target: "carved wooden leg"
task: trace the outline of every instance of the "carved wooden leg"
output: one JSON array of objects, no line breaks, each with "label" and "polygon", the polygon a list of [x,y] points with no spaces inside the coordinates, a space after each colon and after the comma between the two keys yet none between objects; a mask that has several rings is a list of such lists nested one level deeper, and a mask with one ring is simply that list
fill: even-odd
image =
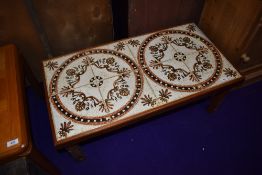
[{"label": "carved wooden leg", "polygon": [[74,159],[80,161],[85,160],[86,157],[85,156],[78,145],[71,145],[73,146],[66,147],[66,149],[71,155]]},{"label": "carved wooden leg", "polygon": [[207,112],[211,112],[209,113],[216,111],[221,103],[222,103],[225,97],[228,93],[230,90],[231,89],[226,89],[224,90],[219,92],[212,97],[211,96],[211,101],[209,105],[207,110],[209,111]]}]

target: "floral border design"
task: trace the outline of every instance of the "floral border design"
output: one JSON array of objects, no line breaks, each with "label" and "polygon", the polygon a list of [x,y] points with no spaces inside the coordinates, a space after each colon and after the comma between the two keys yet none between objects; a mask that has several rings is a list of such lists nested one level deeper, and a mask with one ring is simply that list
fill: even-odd
[{"label": "floral border design", "polygon": [[233,70],[230,68],[225,68],[223,71],[227,77],[236,77],[237,76],[237,72]]},{"label": "floral border design", "polygon": [[50,70],[48,71],[55,70],[57,67],[58,69],[58,62],[56,61],[49,61],[43,66],[46,67]]},{"label": "floral border design", "polygon": [[71,121],[69,121],[67,122],[60,123],[60,128],[58,132],[58,133],[60,136],[61,137],[67,137],[68,134],[73,130],[75,129],[73,129],[74,125],[71,124]]},{"label": "floral border design", "polygon": [[117,43],[114,47],[115,50],[117,51],[121,51],[125,50],[125,46],[129,45],[133,47],[136,47],[140,45],[140,41],[139,40],[135,40],[131,39],[127,41],[121,41]]},{"label": "floral border design", "polygon": [[[161,41],[161,42],[154,45],[148,47],[151,52],[150,52],[155,60],[151,60],[149,66],[153,68],[153,69],[157,69],[161,68],[161,70],[167,77],[170,81],[179,80],[180,80],[188,76],[190,76],[190,81],[195,82],[202,80],[201,73],[210,69],[213,67],[210,63],[205,54],[209,53],[208,52],[208,49],[202,46],[199,46],[192,41],[189,37],[183,37],[175,38],[168,36],[162,36]],[[193,72],[190,72],[190,70],[185,70],[181,68],[175,69],[172,65],[168,65],[164,64],[161,62],[165,55],[165,52],[168,48],[170,44],[174,44],[178,46],[183,46],[189,49],[190,49],[194,50],[198,52],[198,54],[195,59],[196,59],[196,62],[193,67]],[[181,52],[176,52],[174,55],[174,59],[178,61],[178,62],[182,62],[186,61],[187,58],[185,54]]]},{"label": "floral border design", "polygon": [[141,98],[141,102],[143,105],[144,106],[149,106],[154,107],[157,103],[158,101],[162,102],[167,103],[169,99],[172,95],[170,91],[167,90],[169,89],[161,89],[159,92],[159,93],[158,97],[155,97],[155,98],[151,96],[148,94]]}]

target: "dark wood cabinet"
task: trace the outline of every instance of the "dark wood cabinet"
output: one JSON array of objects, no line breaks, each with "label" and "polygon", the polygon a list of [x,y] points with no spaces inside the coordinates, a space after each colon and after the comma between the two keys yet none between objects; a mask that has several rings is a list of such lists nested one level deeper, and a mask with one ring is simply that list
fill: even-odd
[{"label": "dark wood cabinet", "polygon": [[187,23],[193,22],[197,23],[199,20],[203,6],[205,0],[197,0],[199,1],[191,0],[159,0],[128,0],[128,37],[139,35],[150,32]]},{"label": "dark wood cabinet", "polygon": [[242,0],[219,0],[221,1],[213,0],[206,0],[199,23],[200,28],[204,31],[226,56],[246,77],[249,82],[250,79],[259,80],[262,76],[262,56],[261,52],[262,48],[261,22],[261,17],[262,1],[258,0],[248,0],[250,1]]}]

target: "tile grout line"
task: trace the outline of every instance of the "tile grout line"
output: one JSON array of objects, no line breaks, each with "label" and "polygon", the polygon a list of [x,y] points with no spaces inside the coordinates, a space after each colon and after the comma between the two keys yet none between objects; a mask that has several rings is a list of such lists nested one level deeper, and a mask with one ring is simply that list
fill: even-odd
[{"label": "tile grout line", "polygon": [[[173,58],[172,58],[162,61],[158,61],[157,59],[158,63],[154,63],[149,65],[150,66],[145,66],[148,68],[152,66],[159,65],[159,64],[167,62],[173,60]],[[185,54],[185,56],[193,55],[194,53],[198,53],[196,52],[192,52],[188,54]],[[190,71],[190,70],[188,67],[189,71]],[[184,62],[184,64],[185,64],[185,63]],[[186,66],[187,66],[187,65],[186,64]]]},{"label": "tile grout line", "polygon": [[[92,84],[90,83],[85,83],[87,84],[82,84],[84,85],[74,87],[67,90],[62,91],[61,89],[58,93],[55,93],[51,94],[50,93],[49,98],[52,96],[65,93],[75,89],[79,89],[79,88]],[[101,81],[103,81],[116,77],[120,76],[120,74],[112,76],[102,79]],[[132,70],[128,70],[124,72],[121,74],[133,72]],[[91,64],[90,67],[93,75],[95,76],[93,70],[92,72]]]},{"label": "tile grout line", "polygon": [[[198,78],[193,74],[195,73],[192,73],[192,72],[185,62],[183,61],[182,61],[185,66],[186,66],[190,73],[190,74],[194,76],[198,82],[200,82]],[[173,43],[169,43],[172,48],[175,52],[177,52],[173,45],[171,44]],[[172,57],[172,59],[173,59],[173,58]]]},{"label": "tile grout line", "polygon": [[143,76],[146,81],[146,82],[151,90],[153,94],[155,97],[156,99],[157,97],[152,87],[151,86],[151,85],[147,79],[147,78],[144,74],[143,70],[140,69],[142,69],[138,63],[136,59],[137,59],[134,55],[129,46],[127,44],[128,49],[134,60],[138,66],[143,75]]},{"label": "tile grout line", "polygon": [[[50,99],[50,97],[58,94],[62,94],[70,91],[74,89],[76,89],[92,84],[90,83],[86,83],[88,84],[84,84],[80,86],[74,87],[64,91],[60,90],[60,92],[51,94],[49,97]],[[169,59],[168,59],[164,61],[160,61],[159,63],[150,64],[149,66],[145,66],[149,68],[149,67],[163,63],[167,62],[172,60],[173,58]],[[135,56],[134,55],[132,51],[128,45],[126,45],[129,51],[137,65],[139,65],[137,61]],[[155,92],[154,92],[152,87],[148,80],[143,73],[143,77],[144,76],[146,81],[153,93],[155,97],[156,97],[156,96]],[[102,81],[112,78],[117,77],[120,75],[115,75],[113,76],[112,76],[102,79]],[[192,71],[190,71],[189,67],[183,62],[186,67],[187,67],[191,74],[192,74]],[[135,72],[131,70],[127,70],[129,71],[125,71],[124,73]],[[173,45],[169,43],[173,49],[174,50],[177,52],[177,50],[172,46]],[[197,52],[192,52],[190,53],[185,55],[191,55]],[[90,67],[94,76],[95,76],[94,72],[90,64]],[[198,77],[195,77],[198,81],[200,81],[196,78]],[[101,94],[101,90],[100,93],[101,97],[102,96]],[[141,69],[141,67],[139,66],[138,67]]]},{"label": "tile grout line", "polygon": [[[96,88],[98,88],[100,95],[103,101],[104,104],[105,102],[105,101],[103,97],[99,86]],[[94,77],[96,76],[94,73],[92,66],[91,64],[90,66],[91,70]]]}]

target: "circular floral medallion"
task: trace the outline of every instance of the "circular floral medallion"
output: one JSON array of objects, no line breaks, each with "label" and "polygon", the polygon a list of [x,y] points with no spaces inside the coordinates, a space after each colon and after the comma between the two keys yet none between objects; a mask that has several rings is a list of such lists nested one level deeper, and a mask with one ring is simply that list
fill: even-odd
[{"label": "circular floral medallion", "polygon": [[51,102],[60,113],[66,118],[75,122],[86,124],[93,124],[91,125],[102,124],[111,121],[116,118],[120,117],[132,109],[137,102],[141,94],[143,87],[143,77],[135,62],[127,56],[121,53],[112,50],[102,49],[92,49],[94,50],[85,51],[70,57],[57,69],[52,78],[50,84],[49,89],[52,95]]},{"label": "circular floral medallion", "polygon": [[161,86],[180,91],[195,91],[211,85],[219,78],[222,70],[222,61],[220,53],[212,43],[196,34],[190,32],[178,30],[165,30],[153,34],[147,37],[142,43],[139,49],[138,56],[138,60],[144,72],[148,77]]}]

